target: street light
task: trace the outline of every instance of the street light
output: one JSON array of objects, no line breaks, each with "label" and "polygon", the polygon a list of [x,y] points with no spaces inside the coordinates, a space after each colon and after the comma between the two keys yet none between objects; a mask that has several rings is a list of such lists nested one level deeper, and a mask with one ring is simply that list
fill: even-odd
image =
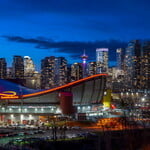
[{"label": "street light", "polygon": [[145,100],[145,98],[142,98],[143,103]]}]

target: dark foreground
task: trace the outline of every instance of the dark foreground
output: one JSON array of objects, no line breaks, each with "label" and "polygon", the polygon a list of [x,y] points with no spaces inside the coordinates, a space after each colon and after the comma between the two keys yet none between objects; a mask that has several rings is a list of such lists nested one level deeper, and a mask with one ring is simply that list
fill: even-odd
[{"label": "dark foreground", "polygon": [[5,146],[1,147],[0,146],[0,150],[150,150],[150,129],[143,129],[139,130],[133,130],[115,131],[97,132],[96,135],[90,135],[83,138],[78,139],[74,139],[68,140],[69,139],[52,141],[48,140],[44,140],[39,138],[30,140],[27,142],[22,143],[18,145],[13,143],[6,144]]}]

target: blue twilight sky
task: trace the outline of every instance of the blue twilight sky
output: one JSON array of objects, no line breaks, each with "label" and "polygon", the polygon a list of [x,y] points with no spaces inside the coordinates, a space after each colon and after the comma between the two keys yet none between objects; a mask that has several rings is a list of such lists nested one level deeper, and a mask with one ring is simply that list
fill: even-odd
[{"label": "blue twilight sky", "polygon": [[116,48],[125,47],[127,46],[127,42],[134,39],[149,39],[150,35],[150,0],[0,0],[0,57],[6,57],[9,67],[11,64],[13,55],[31,56],[34,61],[39,71],[40,67],[40,60],[46,56],[63,56],[67,58],[69,63],[80,61],[80,56],[85,48],[90,61],[95,61],[95,49],[101,47],[108,47],[110,50],[109,57],[111,66],[115,64],[115,52]]}]

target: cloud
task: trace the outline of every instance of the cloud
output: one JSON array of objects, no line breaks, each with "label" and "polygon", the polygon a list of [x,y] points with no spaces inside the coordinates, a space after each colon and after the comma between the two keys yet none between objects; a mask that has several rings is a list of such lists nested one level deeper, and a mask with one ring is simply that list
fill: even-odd
[{"label": "cloud", "polygon": [[122,47],[120,48],[124,48],[128,45],[126,44],[128,43],[117,40],[112,40],[94,41],[85,42],[77,41],[61,41],[57,42],[51,39],[47,39],[43,37],[33,38],[26,38],[19,36],[1,36],[4,38],[8,40],[8,41],[20,43],[34,44],[36,49],[45,49],[54,50],[54,48],[56,52],[69,54],[72,58],[73,59],[78,56],[82,55],[84,48],[86,51],[87,55],[89,55],[89,60],[95,60],[95,52],[96,48],[102,48],[104,47],[109,48],[109,55],[110,60],[115,60],[116,49]]}]

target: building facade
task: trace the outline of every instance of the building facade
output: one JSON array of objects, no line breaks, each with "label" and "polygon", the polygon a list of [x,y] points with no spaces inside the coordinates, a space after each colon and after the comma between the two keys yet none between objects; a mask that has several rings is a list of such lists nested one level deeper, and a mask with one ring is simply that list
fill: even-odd
[{"label": "building facade", "polygon": [[96,74],[96,68],[97,70],[96,66],[97,68],[96,62],[90,62],[87,64],[88,76],[92,76],[92,75]]},{"label": "building facade", "polygon": [[24,60],[22,56],[14,56],[13,59],[12,69],[13,75],[12,73],[13,79],[23,79],[24,77]]},{"label": "building facade", "polygon": [[35,71],[35,66],[33,60],[32,61],[31,57],[27,56],[24,56],[24,76],[27,77],[32,77]]},{"label": "building facade", "polygon": [[97,69],[97,73],[101,73],[108,72],[108,50],[109,52],[108,48],[97,48],[96,51],[96,55]]},{"label": "building facade", "polygon": [[82,77],[84,78],[88,76],[87,67],[87,61],[88,57],[85,53],[85,50],[82,56],[81,55],[82,61]]},{"label": "building facade", "polygon": [[66,84],[68,80],[67,77],[67,60],[63,57],[56,57],[55,60],[54,75],[55,73],[55,86],[60,86]]},{"label": "building facade", "polygon": [[5,58],[0,58],[0,79],[5,79],[7,76],[7,64]]},{"label": "building facade", "polygon": [[44,89],[48,89],[54,87],[55,83],[54,81],[55,77],[54,71],[55,63],[55,57],[53,56],[49,57],[45,57],[41,62],[41,88]]},{"label": "building facade", "polygon": [[67,81],[67,62],[65,58],[63,57],[56,57],[52,56],[50,57],[46,57],[42,60],[41,65],[41,88],[43,89],[47,89],[59,86],[67,83],[68,79]]},{"label": "building facade", "polygon": [[124,59],[125,68],[125,72],[126,76],[125,81],[125,85],[128,90],[128,88],[130,89],[134,89],[139,87],[139,83],[140,67],[141,49],[141,46],[140,41],[136,40],[132,40],[134,41],[130,41],[127,48],[126,47],[125,61]]},{"label": "building facade", "polygon": [[123,50],[124,52],[123,48],[119,48],[116,50],[116,54],[117,66],[118,70],[122,70],[123,68]]},{"label": "building facade", "polygon": [[75,81],[81,79],[82,79],[83,71],[82,64],[80,63],[75,63],[71,65],[71,81]]},{"label": "building facade", "polygon": [[141,62],[140,71],[141,69],[140,74],[140,85],[141,89],[148,91],[146,90],[150,89],[150,41],[146,41],[148,42],[144,42],[144,45],[143,43],[142,47],[141,61],[139,62]]}]

